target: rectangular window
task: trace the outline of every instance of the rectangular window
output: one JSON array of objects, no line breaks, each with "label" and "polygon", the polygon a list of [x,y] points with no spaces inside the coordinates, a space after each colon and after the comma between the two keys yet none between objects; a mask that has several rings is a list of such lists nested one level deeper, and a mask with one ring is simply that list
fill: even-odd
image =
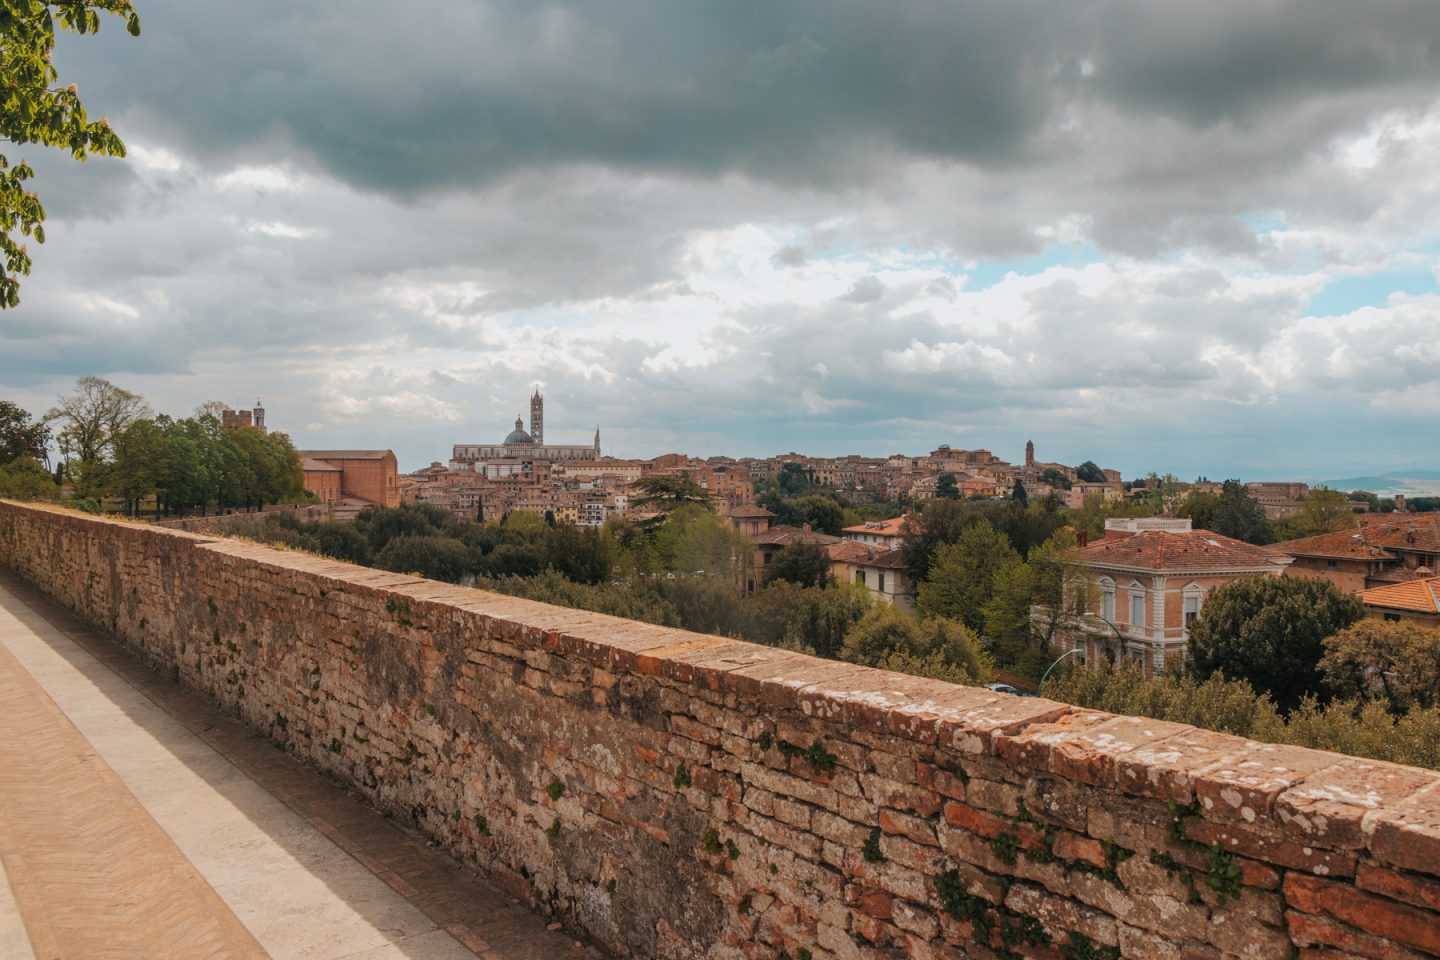
[{"label": "rectangular window", "polygon": [[1102,617],[1107,620],[1113,622],[1115,618],[1116,604],[1115,592],[1107,590],[1103,595],[1102,604]]},{"label": "rectangular window", "polygon": [[1198,617],[1199,605],[1199,597],[1184,597],[1184,625],[1187,631]]},{"label": "rectangular window", "polygon": [[878,574],[878,588],[879,592],[884,593],[885,589],[885,575],[883,572]]},{"label": "rectangular window", "polygon": [[863,586],[866,584],[866,575],[864,570],[857,570],[855,573],[855,582]]},{"label": "rectangular window", "polygon": [[1143,594],[1136,593],[1131,595],[1131,603],[1130,620],[1132,625],[1139,626],[1143,626],[1145,622],[1145,617],[1144,610],[1145,602]]}]

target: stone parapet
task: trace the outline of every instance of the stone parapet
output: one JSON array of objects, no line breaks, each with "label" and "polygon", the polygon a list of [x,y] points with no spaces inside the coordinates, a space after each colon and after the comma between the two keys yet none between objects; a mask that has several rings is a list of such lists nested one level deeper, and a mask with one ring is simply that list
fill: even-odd
[{"label": "stone parapet", "polygon": [[472,590],[261,546],[8,502],[0,503],[0,560],[185,684],[201,690],[278,744],[353,786],[375,804],[618,956],[680,958],[1151,958],[1415,958],[1440,956],[1440,773],[1233,737],[1172,723],[1110,715],[1040,699],[1018,698]]}]

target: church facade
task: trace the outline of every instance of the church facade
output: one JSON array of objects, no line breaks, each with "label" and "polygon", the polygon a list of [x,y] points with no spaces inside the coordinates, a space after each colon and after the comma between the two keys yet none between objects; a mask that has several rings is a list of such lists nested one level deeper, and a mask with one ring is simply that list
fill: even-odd
[{"label": "church facade", "polygon": [[600,433],[597,427],[592,445],[547,444],[543,442],[544,430],[543,397],[537,389],[530,399],[530,430],[526,432],[523,419],[518,417],[510,434],[497,444],[457,444],[452,449],[451,469],[471,471],[489,478],[529,474],[534,461],[592,461],[601,457]]}]

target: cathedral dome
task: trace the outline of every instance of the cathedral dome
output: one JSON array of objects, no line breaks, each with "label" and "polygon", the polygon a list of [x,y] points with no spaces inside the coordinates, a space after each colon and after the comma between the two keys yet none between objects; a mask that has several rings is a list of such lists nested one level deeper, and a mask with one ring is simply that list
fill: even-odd
[{"label": "cathedral dome", "polygon": [[523,422],[519,417],[515,422],[515,429],[504,439],[504,445],[528,445],[534,442],[531,436],[523,428]]}]

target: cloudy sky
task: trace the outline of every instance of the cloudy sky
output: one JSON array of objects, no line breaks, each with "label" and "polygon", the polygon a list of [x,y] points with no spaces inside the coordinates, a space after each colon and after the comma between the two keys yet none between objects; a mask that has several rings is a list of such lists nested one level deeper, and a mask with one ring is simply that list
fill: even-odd
[{"label": "cloudy sky", "polygon": [[405,470],[447,457],[451,443],[499,441],[537,383],[547,394],[547,440],[582,443],[599,423],[606,452],[619,455],[924,452],[943,442],[1019,459],[1030,436],[1042,458],[1193,476],[1324,477],[1374,469],[1440,466],[1440,4],[1349,0],[1174,2],[627,2],[259,0],[221,6],[185,0],[136,0],[145,34],[132,40],[114,20],[96,37],[64,39],[55,60],[95,115],[107,115],[131,147],[128,159],[79,163],[27,149],[51,218],[20,308],[0,314],[0,394],[40,411],[77,375],[101,374],[179,415],[205,400],[266,404],[271,422],[308,447],[393,447]]}]

